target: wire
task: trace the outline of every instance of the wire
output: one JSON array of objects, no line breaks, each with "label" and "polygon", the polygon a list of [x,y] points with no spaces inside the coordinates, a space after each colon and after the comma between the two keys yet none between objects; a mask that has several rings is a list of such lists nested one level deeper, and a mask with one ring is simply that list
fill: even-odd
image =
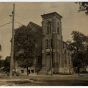
[{"label": "wire", "polygon": [[[12,23],[12,22],[8,22],[8,23],[1,25],[0,27],[2,27],[8,24]],[[18,22],[14,22],[15,23],[17,23],[21,25],[25,25]]]},{"label": "wire", "polygon": [[2,27],[8,24],[13,23],[11,22],[4,24],[0,26],[1,27]]},{"label": "wire", "polygon": [[25,25],[19,22],[15,22],[13,23],[17,23],[21,25]]}]

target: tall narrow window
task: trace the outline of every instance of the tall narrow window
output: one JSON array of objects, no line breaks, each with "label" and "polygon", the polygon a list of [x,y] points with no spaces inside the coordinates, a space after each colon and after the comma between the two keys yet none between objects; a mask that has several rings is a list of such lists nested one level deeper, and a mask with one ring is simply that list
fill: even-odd
[{"label": "tall narrow window", "polygon": [[51,25],[48,26],[50,26],[49,33],[51,33]]},{"label": "tall narrow window", "polygon": [[41,63],[41,58],[42,57],[38,56],[38,61],[36,62]]},{"label": "tall narrow window", "polygon": [[60,50],[60,39],[58,42],[58,47]]},{"label": "tall narrow window", "polygon": [[51,33],[51,25],[50,23],[47,27],[47,34]]},{"label": "tall narrow window", "polygon": [[68,61],[70,65],[70,54],[68,52]]},{"label": "tall narrow window", "polygon": [[59,26],[59,22],[57,22],[57,26]]},{"label": "tall narrow window", "polygon": [[64,52],[65,58],[64,56],[65,60],[65,64],[67,64],[66,52],[66,49]]},{"label": "tall narrow window", "polygon": [[57,27],[57,32],[59,35],[60,32],[59,27]]},{"label": "tall narrow window", "polygon": [[50,56],[50,53],[48,51],[47,56]]},{"label": "tall narrow window", "polygon": [[50,48],[49,47],[49,42],[47,38],[46,43],[46,49]]},{"label": "tall narrow window", "polygon": [[67,60],[65,58],[65,64],[67,64]]},{"label": "tall narrow window", "polygon": [[52,43],[53,43],[51,38],[51,46],[52,48]]},{"label": "tall narrow window", "polygon": [[47,28],[47,34],[49,34],[49,25]]}]

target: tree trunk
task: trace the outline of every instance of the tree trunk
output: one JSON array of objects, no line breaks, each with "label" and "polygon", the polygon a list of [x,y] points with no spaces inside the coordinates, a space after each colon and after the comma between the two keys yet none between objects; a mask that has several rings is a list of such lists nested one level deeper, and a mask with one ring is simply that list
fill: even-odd
[{"label": "tree trunk", "polygon": [[28,65],[27,68],[27,77],[29,74],[28,69]]},{"label": "tree trunk", "polygon": [[27,58],[27,64],[26,62],[27,70],[27,77],[29,75],[28,66],[28,56]]}]

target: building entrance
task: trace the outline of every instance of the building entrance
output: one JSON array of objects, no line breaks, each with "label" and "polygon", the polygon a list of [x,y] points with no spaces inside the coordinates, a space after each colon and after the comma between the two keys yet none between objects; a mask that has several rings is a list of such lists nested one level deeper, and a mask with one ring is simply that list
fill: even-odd
[{"label": "building entrance", "polygon": [[51,54],[47,55],[46,62],[46,66],[48,70],[50,67],[50,55]]}]

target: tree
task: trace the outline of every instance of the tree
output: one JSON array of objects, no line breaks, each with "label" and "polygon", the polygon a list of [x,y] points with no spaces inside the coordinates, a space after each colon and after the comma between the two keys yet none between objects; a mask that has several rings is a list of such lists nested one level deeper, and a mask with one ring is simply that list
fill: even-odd
[{"label": "tree", "polygon": [[0,43],[0,52],[2,49],[2,47]]},{"label": "tree", "polygon": [[15,58],[18,63],[19,66],[22,67],[27,68],[27,76],[28,74],[28,67],[32,66],[33,64],[34,59],[36,55],[36,51],[35,48],[36,50],[36,45],[40,37],[40,35],[35,32],[31,29],[25,26],[21,26],[21,27],[16,29],[15,31],[14,40],[15,38],[14,42],[15,41],[14,47],[15,51],[15,57],[17,58]]},{"label": "tree", "polygon": [[68,48],[68,49],[74,53],[72,53],[73,65],[75,67],[79,67],[77,66],[84,67],[82,66],[86,63],[86,59],[85,59],[87,56],[86,52],[87,53],[88,53],[86,49],[85,51],[85,45],[83,43],[88,41],[88,37],[86,36],[82,33],[78,31],[72,31],[72,34],[73,42],[70,43],[69,41]]},{"label": "tree", "polygon": [[73,45],[74,47],[75,45],[74,50],[76,50],[77,52],[83,50],[84,49],[83,42],[85,42],[87,37],[82,33],[78,31],[72,31],[72,36],[74,43],[73,41]]},{"label": "tree", "polygon": [[[2,56],[0,54],[0,68],[3,67],[3,61],[5,60],[1,60]],[[0,52],[2,50],[1,43],[0,45]]]},{"label": "tree", "polygon": [[4,60],[0,60],[0,68],[4,66]]},{"label": "tree", "polygon": [[85,58],[84,56],[85,65],[88,65],[88,39],[87,42],[82,43],[84,44],[84,48],[85,52],[84,50]]},{"label": "tree", "polygon": [[77,2],[79,5],[79,11],[85,11],[85,14],[88,15],[88,2]]},{"label": "tree", "polygon": [[10,62],[11,56],[7,56],[4,61],[4,66],[3,71],[9,73],[10,69]]}]

